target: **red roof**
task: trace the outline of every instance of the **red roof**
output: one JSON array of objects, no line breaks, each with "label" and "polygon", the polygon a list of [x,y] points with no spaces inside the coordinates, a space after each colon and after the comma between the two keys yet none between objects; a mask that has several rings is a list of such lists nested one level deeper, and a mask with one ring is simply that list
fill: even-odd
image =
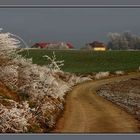
[{"label": "red roof", "polygon": [[70,49],[75,48],[71,45],[73,44],[67,43],[66,43],[67,45]]},{"label": "red roof", "polygon": [[39,42],[41,43],[36,43],[35,46],[37,46],[41,48],[45,48],[49,43]]},{"label": "red roof", "polygon": [[[40,43],[36,43],[32,46],[35,47],[45,48],[46,47],[47,49],[47,45],[52,44],[58,44],[56,43],[44,42],[38,42]],[[73,44],[67,43],[65,44],[69,47],[67,48],[71,48],[69,49],[75,48],[71,45]]]}]

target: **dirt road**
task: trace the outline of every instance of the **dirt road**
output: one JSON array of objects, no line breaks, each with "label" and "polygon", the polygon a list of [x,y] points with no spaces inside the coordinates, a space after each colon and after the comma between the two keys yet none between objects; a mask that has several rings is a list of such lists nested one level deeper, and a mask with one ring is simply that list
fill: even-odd
[{"label": "dirt road", "polygon": [[101,97],[96,94],[96,89],[102,85],[105,84],[117,81],[124,80],[134,77],[140,76],[140,73],[136,73],[138,74],[133,74],[120,77],[115,77],[113,78],[96,81],[83,83],[75,87],[74,88],[71,93],[67,96],[65,110],[63,115],[59,121],[58,122],[56,128],[53,132],[63,132],[61,133],[68,132],[77,132],[75,133],[84,132],[89,132],[93,133],[100,132],[140,132],[138,128],[138,126],[139,122],[132,116],[119,107]]}]

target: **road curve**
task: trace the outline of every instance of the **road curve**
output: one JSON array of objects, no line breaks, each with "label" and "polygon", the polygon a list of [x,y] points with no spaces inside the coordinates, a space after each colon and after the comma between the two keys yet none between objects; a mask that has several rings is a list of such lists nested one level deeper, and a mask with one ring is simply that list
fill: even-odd
[{"label": "road curve", "polygon": [[125,133],[130,132],[140,132],[138,128],[139,121],[135,120],[133,116],[129,114],[119,107],[109,101],[108,101],[102,97],[101,97],[96,94],[96,89],[102,85],[105,84],[117,81],[124,80],[134,77],[140,76],[140,73],[136,73],[138,74],[134,74],[118,77],[96,81],[88,82],[75,86],[70,94],[67,96],[65,110],[63,115],[59,120],[54,131],[52,132],[59,133],[78,133],[82,132],[93,133],[98,133],[98,132],[102,133],[123,132]]}]

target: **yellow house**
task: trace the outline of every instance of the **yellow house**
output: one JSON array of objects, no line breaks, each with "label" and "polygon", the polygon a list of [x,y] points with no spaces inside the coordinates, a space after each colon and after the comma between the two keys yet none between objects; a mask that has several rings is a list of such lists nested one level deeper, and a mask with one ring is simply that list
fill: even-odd
[{"label": "yellow house", "polygon": [[94,50],[95,51],[106,51],[107,49],[106,45],[103,43],[96,41],[92,42],[94,43],[89,43],[90,49]]},{"label": "yellow house", "polygon": [[106,47],[96,47],[92,49],[95,51],[106,51]]}]

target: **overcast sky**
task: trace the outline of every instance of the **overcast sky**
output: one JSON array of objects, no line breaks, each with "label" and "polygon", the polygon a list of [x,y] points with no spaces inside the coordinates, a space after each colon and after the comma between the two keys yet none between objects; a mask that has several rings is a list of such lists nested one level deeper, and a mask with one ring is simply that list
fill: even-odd
[{"label": "overcast sky", "polygon": [[[16,34],[23,38],[27,43],[33,44],[34,42],[47,41],[68,41],[73,43],[77,47],[82,47],[85,43],[97,40],[100,41],[107,42],[107,36],[108,32],[117,32],[130,31],[135,34],[140,35],[140,8],[127,8],[123,9],[119,8],[95,8],[97,9],[92,8],[88,9],[89,8],[54,8],[50,9],[44,8],[21,8],[23,9],[6,8],[4,9],[0,8],[0,27],[4,28],[5,33],[7,31]],[[8,0],[10,1],[19,3],[10,3],[13,4],[26,4],[27,0],[16,0]],[[34,4],[38,4],[36,0],[28,0],[28,4],[34,1]],[[1,3],[6,4],[7,0],[0,0]],[[42,4],[46,0],[37,0]],[[54,0],[47,1],[53,4]],[[102,0],[108,2],[114,0]],[[56,0],[58,1],[64,2],[64,0]],[[134,3],[139,1],[133,0]],[[86,2],[90,2],[90,0],[86,0]],[[120,0],[125,2],[125,0]],[[71,0],[71,2],[73,1],[75,0]],[[97,0],[93,2],[97,2]]]}]

